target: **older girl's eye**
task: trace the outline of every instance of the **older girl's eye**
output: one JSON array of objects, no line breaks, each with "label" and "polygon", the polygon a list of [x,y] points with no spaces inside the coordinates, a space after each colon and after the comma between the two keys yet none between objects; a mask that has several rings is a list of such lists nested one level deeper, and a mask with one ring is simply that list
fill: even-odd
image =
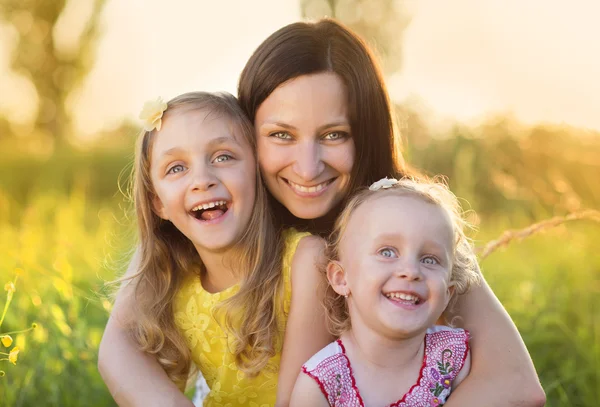
[{"label": "older girl's eye", "polygon": [[390,248],[384,248],[379,251],[380,256],[381,255],[387,258],[393,258],[397,257],[397,256],[394,250]]},{"label": "older girl's eye", "polygon": [[438,260],[434,257],[430,256],[426,256],[428,257],[425,257],[421,260],[424,264],[433,265],[439,264]]},{"label": "older girl's eye", "polygon": [[271,134],[270,133],[270,137],[283,140],[291,140],[292,138],[292,137],[289,133],[285,132],[276,132]]},{"label": "older girl's eye", "polygon": [[323,140],[334,141],[348,138],[348,133],[340,131],[336,131],[334,132],[330,132],[323,136]]},{"label": "older girl's eye", "polygon": [[221,154],[214,159],[213,162],[218,163],[225,162],[231,160],[233,157],[231,155],[227,154]]},{"label": "older girl's eye", "polygon": [[168,169],[167,174],[173,174],[181,172],[185,170],[185,168],[183,165],[179,164],[173,166]]}]

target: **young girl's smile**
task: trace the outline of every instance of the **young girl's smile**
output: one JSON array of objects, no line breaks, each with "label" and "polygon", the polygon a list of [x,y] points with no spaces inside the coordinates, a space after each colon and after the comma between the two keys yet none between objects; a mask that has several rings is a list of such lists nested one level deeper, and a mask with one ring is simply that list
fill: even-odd
[{"label": "young girl's smile", "polygon": [[453,230],[448,218],[442,209],[421,199],[409,196],[388,195],[366,202],[356,210],[348,224],[344,237],[340,243],[340,264],[345,273],[345,281],[351,318],[361,319],[364,323],[393,337],[409,337],[421,333],[434,323],[447,306],[453,287],[449,284],[453,242]]},{"label": "young girl's smile", "polygon": [[151,176],[156,195],[154,201],[155,210],[160,217],[171,222],[187,237],[192,241],[200,253],[204,251],[219,251],[227,248],[234,244],[243,231],[249,220],[255,198],[255,162],[251,147],[242,137],[236,134],[237,130],[213,114],[196,110],[193,111],[174,112],[166,117],[162,129],[157,132],[153,141],[151,159]]}]

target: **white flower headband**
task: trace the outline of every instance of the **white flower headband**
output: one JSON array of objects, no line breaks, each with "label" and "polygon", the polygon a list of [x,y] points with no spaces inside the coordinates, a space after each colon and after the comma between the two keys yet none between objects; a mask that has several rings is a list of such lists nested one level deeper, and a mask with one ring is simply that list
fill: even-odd
[{"label": "white flower headband", "polygon": [[155,100],[149,101],[145,103],[139,116],[143,123],[143,127],[145,131],[151,131],[155,130],[160,131],[162,124],[162,117],[164,112],[167,108],[167,104],[160,97]]},{"label": "white flower headband", "polygon": [[374,191],[376,191],[383,188],[383,189],[387,189],[392,187],[398,184],[400,182],[399,181],[393,178],[389,179],[385,177],[376,182],[373,183],[369,188],[369,190]]}]

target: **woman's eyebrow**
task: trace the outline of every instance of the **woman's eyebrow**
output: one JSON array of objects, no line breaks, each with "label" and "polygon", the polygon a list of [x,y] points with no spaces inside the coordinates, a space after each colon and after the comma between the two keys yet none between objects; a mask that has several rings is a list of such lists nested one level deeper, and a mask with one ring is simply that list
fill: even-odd
[{"label": "woman's eyebrow", "polygon": [[321,132],[327,129],[335,127],[345,126],[349,126],[349,124],[347,120],[340,120],[333,122],[321,126],[316,130],[319,132]]},{"label": "woman's eyebrow", "polygon": [[[317,132],[321,132],[324,130],[334,127],[345,126],[349,126],[349,122],[345,119],[341,119],[322,125],[317,128]],[[285,123],[277,121],[267,121],[260,125],[261,128],[265,125],[272,125],[283,128],[291,130],[298,130],[295,126]]]},{"label": "woman's eyebrow", "polygon": [[273,125],[287,129],[292,130],[297,130],[297,128],[295,126],[281,122],[277,121],[267,121],[260,125],[262,126],[259,127],[263,127],[265,125]]}]

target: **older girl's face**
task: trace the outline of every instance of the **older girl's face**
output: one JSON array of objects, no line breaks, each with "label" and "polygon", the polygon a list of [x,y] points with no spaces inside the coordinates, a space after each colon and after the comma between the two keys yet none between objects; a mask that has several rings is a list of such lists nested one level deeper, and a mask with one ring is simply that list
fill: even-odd
[{"label": "older girl's face", "polygon": [[355,157],[355,149],[349,122],[345,85],[335,73],[321,73],[312,75],[304,75],[280,85],[260,106],[255,117],[259,162],[262,174],[270,193],[296,217],[304,219],[314,219],[324,216],[336,206],[349,192],[350,176]]}]

